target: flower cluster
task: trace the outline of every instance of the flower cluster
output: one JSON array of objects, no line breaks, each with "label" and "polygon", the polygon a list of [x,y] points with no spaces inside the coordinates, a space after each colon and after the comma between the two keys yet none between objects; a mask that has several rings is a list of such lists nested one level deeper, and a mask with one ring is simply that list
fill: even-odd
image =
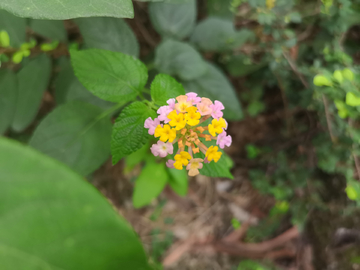
[{"label": "flower cluster", "polygon": [[[175,99],[168,99],[167,106],[163,106],[158,109],[158,116],[155,120],[150,117],[145,121],[144,127],[148,129],[148,133],[155,136],[159,141],[151,146],[151,152],[156,156],[165,157],[173,154],[175,144],[178,143],[178,150],[173,160],[168,160],[166,164],[169,168],[174,168],[181,171],[185,165],[190,177],[198,174],[204,163],[217,162],[221,158],[222,152],[219,151],[219,146],[222,150],[226,146],[230,146],[232,142],[231,136],[226,134],[227,122],[222,118],[224,106],[219,100],[213,103],[210,99],[198,97],[196,93],[187,93],[189,94],[179,96]],[[202,142],[216,140],[216,145],[208,147]],[[205,127],[202,123],[212,117],[213,118],[210,123]],[[205,155],[204,159],[197,157],[200,151]]]}]

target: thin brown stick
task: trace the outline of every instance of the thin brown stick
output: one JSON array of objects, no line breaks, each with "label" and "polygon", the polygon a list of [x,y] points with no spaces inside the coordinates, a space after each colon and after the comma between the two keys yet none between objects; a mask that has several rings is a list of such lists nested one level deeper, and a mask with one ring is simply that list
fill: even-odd
[{"label": "thin brown stick", "polygon": [[325,110],[326,119],[329,132],[332,142],[335,142],[336,140],[335,136],[333,134],[332,129],[330,116],[328,108],[328,102],[324,94],[323,93],[322,97]]},{"label": "thin brown stick", "polygon": [[301,74],[298,70],[296,65],[288,55],[284,52],[282,53],[285,58],[288,62],[291,68],[298,77],[302,83],[305,87],[305,88],[309,88],[309,86],[303,75],[304,74]]}]

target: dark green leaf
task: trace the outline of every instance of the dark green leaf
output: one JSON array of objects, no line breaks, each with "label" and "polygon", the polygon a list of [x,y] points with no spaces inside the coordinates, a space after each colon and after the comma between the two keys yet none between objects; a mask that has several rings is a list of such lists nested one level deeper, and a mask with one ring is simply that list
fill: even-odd
[{"label": "dark green leaf", "polygon": [[161,106],[167,104],[166,101],[171,98],[175,98],[180,95],[185,95],[185,91],[182,85],[175,80],[175,79],[168,75],[164,74],[158,74],[153,81],[151,85],[151,96],[153,101],[157,104]]},{"label": "dark green leaf", "polygon": [[18,94],[17,99],[16,110],[13,121],[12,126],[14,130],[19,132],[23,130],[30,125],[36,116],[44,93],[48,86],[51,70],[51,63],[49,58],[45,55],[41,55],[27,63],[20,71],[17,75],[18,81]]},{"label": "dark green leaf", "polygon": [[166,184],[168,179],[168,175],[166,171],[164,163],[157,163],[153,160],[148,162],[135,182],[135,186],[133,196],[133,201],[134,207],[139,208],[144,206],[148,204],[161,193]]},{"label": "dark green leaf", "polygon": [[164,3],[158,2],[149,4],[149,12],[151,21],[153,25],[157,32],[163,36],[178,39],[182,39],[188,36],[192,31],[195,25],[196,17],[196,0],[190,0],[183,3]]},{"label": "dark green leaf", "polygon": [[174,191],[180,196],[185,196],[187,195],[188,187],[188,179],[187,172],[184,168],[183,170],[171,169],[167,168],[167,169],[169,176],[169,184]]},{"label": "dark green leaf", "polygon": [[[242,109],[233,87],[228,80],[220,70],[212,64],[208,64],[208,71],[206,74],[195,80],[184,83],[185,90],[188,92],[195,92],[199,94],[199,96],[210,98],[212,100],[218,100],[222,102],[225,107],[224,113],[224,117],[229,120],[240,120],[243,116]],[[221,91],[218,90],[221,89]]]},{"label": "dark green leaf", "polygon": [[226,64],[226,68],[229,73],[233,76],[245,76],[254,72],[266,66],[267,62],[263,61],[259,63],[253,63],[249,57],[242,55],[237,55],[232,57],[228,63]]},{"label": "dark green leaf", "polygon": [[79,27],[87,48],[95,48],[108,50],[120,52],[138,57],[139,55],[139,45],[137,40],[134,34],[131,29],[124,20],[116,18],[80,18],[75,21]]},{"label": "dark green leaf", "polygon": [[184,80],[192,80],[199,77],[204,74],[205,74],[207,70],[206,63],[201,56],[193,47],[186,43],[181,42],[172,40],[166,40],[158,46],[156,50],[155,65],[159,71],[165,73],[178,76]]},{"label": "dark green leaf", "polygon": [[105,100],[113,102],[123,102],[132,100],[141,92],[147,81],[148,76],[146,67],[142,62],[131,56],[122,53],[96,49],[91,49],[83,51],[71,51],[71,58],[73,67],[76,75],[81,83],[90,91],[95,95]]},{"label": "dark green leaf", "polygon": [[102,110],[96,106],[81,102],[75,101],[58,107],[45,117],[35,131],[31,139],[29,144],[40,151],[66,164],[73,169],[83,175],[88,175],[99,167],[109,157],[110,151],[110,146],[111,130],[112,126],[109,118],[102,114]]},{"label": "dark green leaf", "polygon": [[236,31],[234,26],[232,22],[224,19],[214,17],[210,17],[199,23],[196,27],[191,37],[191,42],[202,50],[207,51],[224,51],[229,50],[240,47],[247,41],[254,36],[253,32],[245,29],[240,31]]},{"label": "dark green leaf", "polygon": [[134,16],[133,8],[131,0],[99,0],[90,2],[87,0],[58,0],[54,1],[44,0],[34,0],[30,1],[24,0],[2,0],[0,3],[0,9],[4,9],[18,16],[39,19],[65,20],[68,19],[82,17],[89,17],[100,16],[133,18]]},{"label": "dark green leaf", "polygon": [[144,124],[145,120],[149,117],[155,118],[157,116],[155,112],[148,107],[143,103],[136,101],[124,109],[116,120],[113,129],[112,134],[111,147],[111,151],[113,158],[113,164],[116,164],[121,158],[134,152],[141,148],[149,139],[148,131],[144,128]]},{"label": "dark green leaf", "polygon": [[30,26],[33,31],[38,34],[46,38],[51,40],[60,41],[66,43],[67,41],[67,33],[64,26],[64,22],[63,21],[51,20],[30,20]]},{"label": "dark green leaf", "polygon": [[[0,10],[0,31],[5,30],[9,34],[10,40],[10,45],[13,47],[20,47],[22,43],[26,42],[26,21],[24,18],[20,18],[13,15],[3,10]],[[0,3],[1,8],[1,4],[2,0]]]},{"label": "dark green leaf", "polygon": [[94,270],[104,269],[111,270],[125,269],[132,270],[149,270],[145,253],[137,237],[125,220],[116,213],[104,197],[92,186],[79,176],[58,162],[48,157],[18,143],[4,138],[0,138],[0,195],[1,199],[0,210],[0,258],[2,270],[38,270],[42,269],[53,270],[77,270],[81,269]]},{"label": "dark green leaf", "polygon": [[207,1],[207,5],[208,15],[211,16],[218,17],[232,21],[234,17],[234,14],[231,12],[230,7],[232,0],[209,0]]},{"label": "dark green leaf", "polygon": [[0,134],[3,134],[11,124],[15,112],[16,106],[16,100],[18,91],[17,86],[16,75],[9,70],[0,71]]}]

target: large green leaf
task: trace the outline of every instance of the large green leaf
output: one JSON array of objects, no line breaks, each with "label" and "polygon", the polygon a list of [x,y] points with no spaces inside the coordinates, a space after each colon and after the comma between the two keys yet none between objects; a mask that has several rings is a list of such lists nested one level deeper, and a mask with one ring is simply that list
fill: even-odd
[{"label": "large green leaf", "polygon": [[87,48],[95,48],[121,52],[127,54],[137,57],[139,56],[139,45],[135,36],[131,29],[124,20],[116,18],[80,18],[75,21],[78,26],[83,37]]},{"label": "large green leaf", "polygon": [[81,84],[77,78],[74,73],[69,59],[66,58],[61,60],[60,67],[60,71],[56,78],[54,86],[55,86],[55,97],[58,104],[60,104],[71,101],[76,100],[81,101],[92,104],[99,107],[103,109],[108,109],[114,105],[114,103],[102,100],[94,95],[89,91]]},{"label": "large green leaf", "polygon": [[191,42],[202,50],[207,51],[224,51],[239,47],[247,41],[254,36],[253,32],[249,30],[245,29],[238,31],[235,30],[234,24],[230,21],[224,19],[213,17],[209,17],[197,25],[191,37]]},{"label": "large green leaf", "polygon": [[[0,31],[4,30],[8,32],[10,39],[10,45],[13,47],[20,47],[22,43],[26,42],[26,20],[22,18],[17,17],[3,10],[0,10]],[[2,0],[0,3],[1,8],[1,4]]]},{"label": "large green leaf", "polygon": [[111,123],[110,118],[103,114],[101,109],[93,105],[77,101],[74,101],[58,107],[45,117],[35,131],[31,139],[29,144],[40,151],[64,163],[82,175],[88,175],[99,167],[108,158],[110,153]]},{"label": "large green leaf", "polygon": [[1,0],[0,4],[0,8],[8,11],[20,17],[27,17],[37,19],[41,19],[64,20],[73,18],[84,17],[104,16],[111,17],[118,17],[133,18],[134,14],[131,0],[98,0],[94,1],[82,0],[57,0],[53,1],[45,0]]},{"label": "large green leaf", "polygon": [[214,101],[214,100],[218,100],[222,102],[225,107],[224,113],[224,117],[229,120],[237,120],[242,119],[243,115],[240,103],[233,87],[226,77],[218,68],[211,64],[208,64],[208,71],[206,74],[195,80],[187,82],[184,82],[184,87],[187,92],[197,92],[200,96],[209,98]]},{"label": "large green leaf", "polygon": [[18,81],[18,93],[16,106],[16,110],[12,124],[12,129],[19,132],[24,130],[25,128],[29,126],[36,116],[44,93],[48,86],[49,81],[51,72],[51,63],[49,58],[45,55],[41,55],[27,63],[20,71],[17,75]]},{"label": "large green leaf", "polygon": [[48,39],[53,40],[64,42],[67,42],[67,33],[65,29],[64,23],[63,21],[53,20],[30,20],[30,28],[36,33]]},{"label": "large green leaf", "polygon": [[164,3],[158,2],[150,3],[149,8],[149,12],[151,21],[153,25],[157,32],[163,36],[178,39],[182,39],[188,36],[194,28],[196,19],[196,0],[190,0],[183,3]]},{"label": "large green leaf", "polygon": [[131,56],[118,52],[96,49],[90,49],[83,51],[79,51],[71,50],[71,56],[72,64],[76,75],[81,83],[90,91],[95,95],[105,100],[115,102],[122,102],[132,100],[141,92],[147,81],[148,76],[146,67],[142,62]]},{"label": "large green leaf", "polygon": [[78,270],[82,269],[93,270],[105,269],[110,270],[126,269],[131,270],[149,270],[143,249],[138,239],[125,220],[116,213],[113,208],[99,192],[82,178],[58,162],[50,158],[16,142],[4,138],[0,138],[0,243],[0,258],[2,270],[46,270]]},{"label": "large green leaf", "polygon": [[12,71],[8,70],[0,71],[0,134],[3,134],[11,124],[15,112],[16,106],[17,90],[17,84],[16,75]]},{"label": "large green leaf", "polygon": [[207,69],[206,62],[202,58],[200,54],[190,45],[186,43],[181,42],[172,40],[166,40],[159,45],[156,49],[155,65],[160,72],[166,73],[172,75],[178,76],[184,80],[192,80],[201,76],[206,73]]},{"label": "large green leaf", "polygon": [[164,74],[158,74],[153,81],[151,85],[151,96],[153,101],[157,104],[161,106],[167,104],[167,100],[172,99],[170,98],[175,98],[180,95],[185,95],[185,91],[182,85],[175,80],[175,79],[168,75]]},{"label": "large green leaf", "polygon": [[136,208],[142,207],[148,204],[161,193],[165,186],[169,177],[163,163],[157,163],[153,160],[148,161],[146,165],[137,179],[135,185],[133,196],[133,203]]},{"label": "large green leaf", "polygon": [[156,113],[143,103],[136,101],[124,109],[116,120],[112,131],[111,150],[113,160],[113,164],[117,163],[121,158],[134,152],[141,148],[144,144],[148,142],[149,137],[148,130],[144,128],[144,124],[145,120],[149,117],[155,118],[157,116]]}]

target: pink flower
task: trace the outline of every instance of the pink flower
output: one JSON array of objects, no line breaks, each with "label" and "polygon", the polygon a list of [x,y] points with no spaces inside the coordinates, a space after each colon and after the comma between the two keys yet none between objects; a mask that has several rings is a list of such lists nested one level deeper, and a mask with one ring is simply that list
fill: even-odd
[{"label": "pink flower", "polygon": [[171,106],[161,106],[157,111],[158,115],[159,114],[158,118],[160,121],[164,121],[166,123],[170,122],[170,119],[167,118],[167,115],[173,110],[169,107]]},{"label": "pink flower", "polygon": [[225,145],[229,147],[231,145],[232,141],[232,139],[230,135],[227,136],[226,132],[224,130],[222,133],[218,135],[217,139],[217,143],[216,144],[220,146],[221,150],[222,149],[226,146]]},{"label": "pink flower", "polygon": [[212,109],[208,106],[212,105],[212,103],[210,99],[206,98],[201,98],[201,102],[197,104],[198,111],[202,116],[206,115],[210,115],[212,113]]},{"label": "pink flower", "polygon": [[223,105],[220,101],[215,100],[214,104],[212,104],[209,106],[212,111],[211,116],[216,119],[222,118],[223,114],[222,110],[225,109]]},{"label": "pink flower", "polygon": [[167,103],[172,111],[173,110],[175,109],[175,102],[176,102],[175,98],[170,98],[172,99],[167,100]]},{"label": "pink flower", "polygon": [[197,104],[201,102],[201,97],[197,97],[197,94],[193,92],[190,92],[185,95],[188,97],[187,101],[192,102],[193,105]]},{"label": "pink flower", "polygon": [[154,135],[155,130],[158,125],[160,124],[160,120],[157,118],[154,119],[154,120],[150,117],[146,119],[144,125],[145,128],[149,129],[148,132],[150,135]]},{"label": "pink flower", "polygon": [[169,160],[166,162],[166,166],[169,168],[174,168],[174,165],[172,165],[176,162],[173,160]]},{"label": "pink flower", "polygon": [[169,154],[173,154],[173,144],[168,142],[168,143],[163,142],[159,140],[157,143],[158,144],[153,144],[151,148],[151,151],[154,156],[166,157]]}]

